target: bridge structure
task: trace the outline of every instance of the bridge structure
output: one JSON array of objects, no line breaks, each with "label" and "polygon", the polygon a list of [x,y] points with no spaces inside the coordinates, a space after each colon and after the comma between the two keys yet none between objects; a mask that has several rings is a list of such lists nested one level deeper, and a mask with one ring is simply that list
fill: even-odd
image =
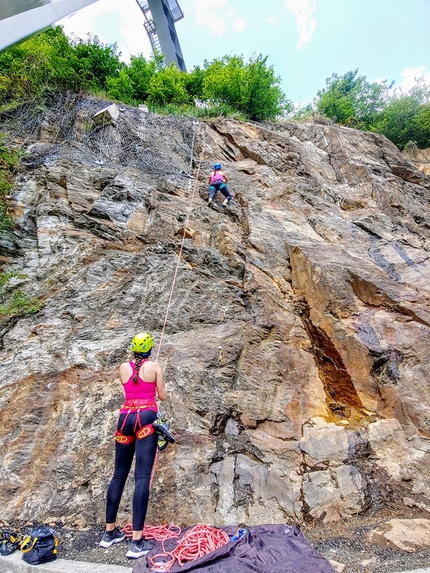
[{"label": "bridge structure", "polygon": [[[62,19],[99,0],[0,0],[0,52],[15,44],[25,40],[33,35],[46,29]],[[148,35],[153,52],[163,54],[167,65],[174,63],[181,71],[187,71],[174,24],[184,16],[177,0],[136,0],[144,19],[143,25]]]}]

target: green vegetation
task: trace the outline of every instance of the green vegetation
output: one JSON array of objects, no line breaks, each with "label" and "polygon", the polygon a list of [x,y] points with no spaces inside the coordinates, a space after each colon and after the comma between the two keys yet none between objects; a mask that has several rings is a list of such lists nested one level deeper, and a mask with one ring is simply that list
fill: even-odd
[{"label": "green vegetation", "polygon": [[197,67],[189,73],[182,72],[173,65],[164,66],[162,56],[157,55],[148,62],[142,55],[132,57],[129,66],[121,61],[116,45],[109,46],[104,44],[95,36],[88,36],[86,40],[66,38],[61,27],[55,27],[7,50],[0,57],[0,107],[13,106],[17,102],[55,90],[87,91],[132,105],[146,103],[152,109],[176,109],[181,106],[184,112],[196,111],[195,100],[199,100],[207,111],[202,113],[210,116],[220,109],[228,113],[237,114],[246,119],[258,120],[273,119],[291,110],[292,106],[279,87],[280,79],[275,76],[273,69],[267,65],[267,57],[254,56],[247,62],[240,56],[231,56],[205,63],[203,68]]},{"label": "green vegetation", "polygon": [[298,115],[298,119],[305,118],[316,111],[320,114],[339,124],[364,130],[382,133],[402,150],[408,145],[414,144],[419,148],[430,147],[430,89],[424,82],[422,78],[417,79],[414,87],[406,94],[392,89],[392,84],[388,86],[386,81],[379,83],[369,83],[364,76],[358,76],[358,70],[348,72],[342,76],[335,74],[327,80],[325,89],[319,91],[313,107],[309,106]]},{"label": "green vegetation", "polygon": [[2,272],[0,275],[0,316],[5,317],[26,314],[32,314],[37,312],[43,308],[44,303],[35,297],[31,297],[20,289],[11,289],[9,284],[12,278],[16,278],[20,279],[24,276],[14,272]]},{"label": "green vegetation", "polygon": [[205,67],[202,79],[202,100],[215,104],[225,104],[252,120],[259,120],[274,119],[292,110],[292,104],[286,98],[279,86],[281,79],[275,76],[272,66],[267,68],[267,57],[253,56],[246,64],[242,56],[226,56],[211,63],[205,62]]},{"label": "green vegetation", "polygon": [[430,89],[421,78],[407,94],[395,93],[382,112],[371,127],[372,131],[376,131],[382,133],[393,142],[401,149],[415,145],[420,149],[430,147]]},{"label": "green vegetation", "polygon": [[[66,37],[61,27],[55,27],[5,51],[0,56],[0,111],[17,105],[33,97],[54,93],[58,90],[69,90],[75,93],[85,91],[132,105],[146,103],[152,111],[169,114],[186,114],[203,117],[230,116],[245,120],[264,121],[292,117],[293,106],[280,88],[280,81],[264,55],[254,55],[247,62],[242,56],[232,55],[205,62],[188,73],[181,72],[173,65],[165,66],[162,55],[158,54],[148,61],[142,55],[132,56],[130,64],[122,62],[116,45],[105,45],[95,36],[88,35],[86,40]],[[386,81],[370,83],[356,70],[340,75],[334,73],[326,82],[326,86],[317,92],[316,100],[295,114],[293,118],[335,123],[364,130],[382,132],[401,149],[414,143],[418,148],[430,147],[430,92],[423,80],[417,80],[413,89],[406,94],[394,90]]]},{"label": "green vegetation", "polygon": [[7,196],[10,192],[13,186],[13,176],[19,164],[19,153],[15,150],[11,149],[6,145],[5,140],[0,136],[0,232],[11,229],[13,225],[13,221],[7,209]]},{"label": "green vegetation", "polygon": [[380,112],[384,109],[389,87],[386,82],[369,84],[364,76],[358,76],[358,68],[341,76],[334,74],[326,80],[326,88],[317,92],[317,111],[339,124],[360,129],[367,130],[373,125]]}]

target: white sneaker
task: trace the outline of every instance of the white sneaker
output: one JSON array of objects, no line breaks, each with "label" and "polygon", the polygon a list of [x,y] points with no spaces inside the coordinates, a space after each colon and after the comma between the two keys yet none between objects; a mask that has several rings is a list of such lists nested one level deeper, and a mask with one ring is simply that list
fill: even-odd
[{"label": "white sneaker", "polygon": [[105,531],[99,544],[100,547],[104,548],[108,548],[112,545],[121,542],[125,537],[125,533],[121,532],[118,528],[114,527],[116,528],[110,532]]},{"label": "white sneaker", "polygon": [[139,558],[147,554],[155,545],[142,538],[141,540],[132,540],[130,543],[129,549],[125,556],[128,558]]}]

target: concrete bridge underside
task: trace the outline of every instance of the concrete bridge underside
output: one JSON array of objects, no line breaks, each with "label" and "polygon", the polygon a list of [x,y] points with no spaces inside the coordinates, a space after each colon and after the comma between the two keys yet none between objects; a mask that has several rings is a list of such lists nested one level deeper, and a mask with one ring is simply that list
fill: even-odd
[{"label": "concrete bridge underside", "polygon": [[[20,42],[33,35],[48,28],[53,24],[85,7],[99,0],[0,0],[0,52],[13,45]],[[145,23],[142,18],[142,28],[145,24],[153,48],[159,50],[164,53],[166,64],[175,63],[179,69],[186,71],[185,65],[176,33],[174,23],[183,17],[182,13],[177,0],[136,0],[145,17]]]},{"label": "concrete bridge underside", "polygon": [[48,28],[54,23],[99,0],[3,0],[0,5],[0,52],[14,44],[24,40],[34,34]]}]

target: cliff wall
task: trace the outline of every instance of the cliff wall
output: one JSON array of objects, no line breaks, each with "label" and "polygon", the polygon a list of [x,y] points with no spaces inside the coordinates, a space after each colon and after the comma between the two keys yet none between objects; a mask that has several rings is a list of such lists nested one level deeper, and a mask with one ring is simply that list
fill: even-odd
[{"label": "cliff wall", "polygon": [[[114,432],[122,394],[117,374],[135,332],[147,329],[159,341],[191,196],[195,194],[160,358],[170,395],[164,408],[177,441],[159,456],[147,522],[224,524],[299,521],[307,517],[333,519],[403,503],[403,498],[430,505],[429,460],[430,265],[430,178],[421,173],[383,136],[330,125],[287,123],[275,126],[240,123],[231,119],[195,123],[192,119],[158,116],[123,107],[114,125],[92,126],[91,116],[106,104],[97,100],[74,98],[55,103],[53,109],[12,111],[3,121],[26,152],[12,200],[18,221],[16,231],[1,240],[4,265],[26,275],[12,283],[45,301],[44,309],[34,315],[2,319],[0,359],[1,483],[2,518],[54,520],[77,526],[103,521],[105,493],[113,468]],[[210,210],[206,204],[207,178],[214,161],[222,161],[234,199],[229,209]],[[121,519],[130,520],[132,482],[121,506]]]}]

